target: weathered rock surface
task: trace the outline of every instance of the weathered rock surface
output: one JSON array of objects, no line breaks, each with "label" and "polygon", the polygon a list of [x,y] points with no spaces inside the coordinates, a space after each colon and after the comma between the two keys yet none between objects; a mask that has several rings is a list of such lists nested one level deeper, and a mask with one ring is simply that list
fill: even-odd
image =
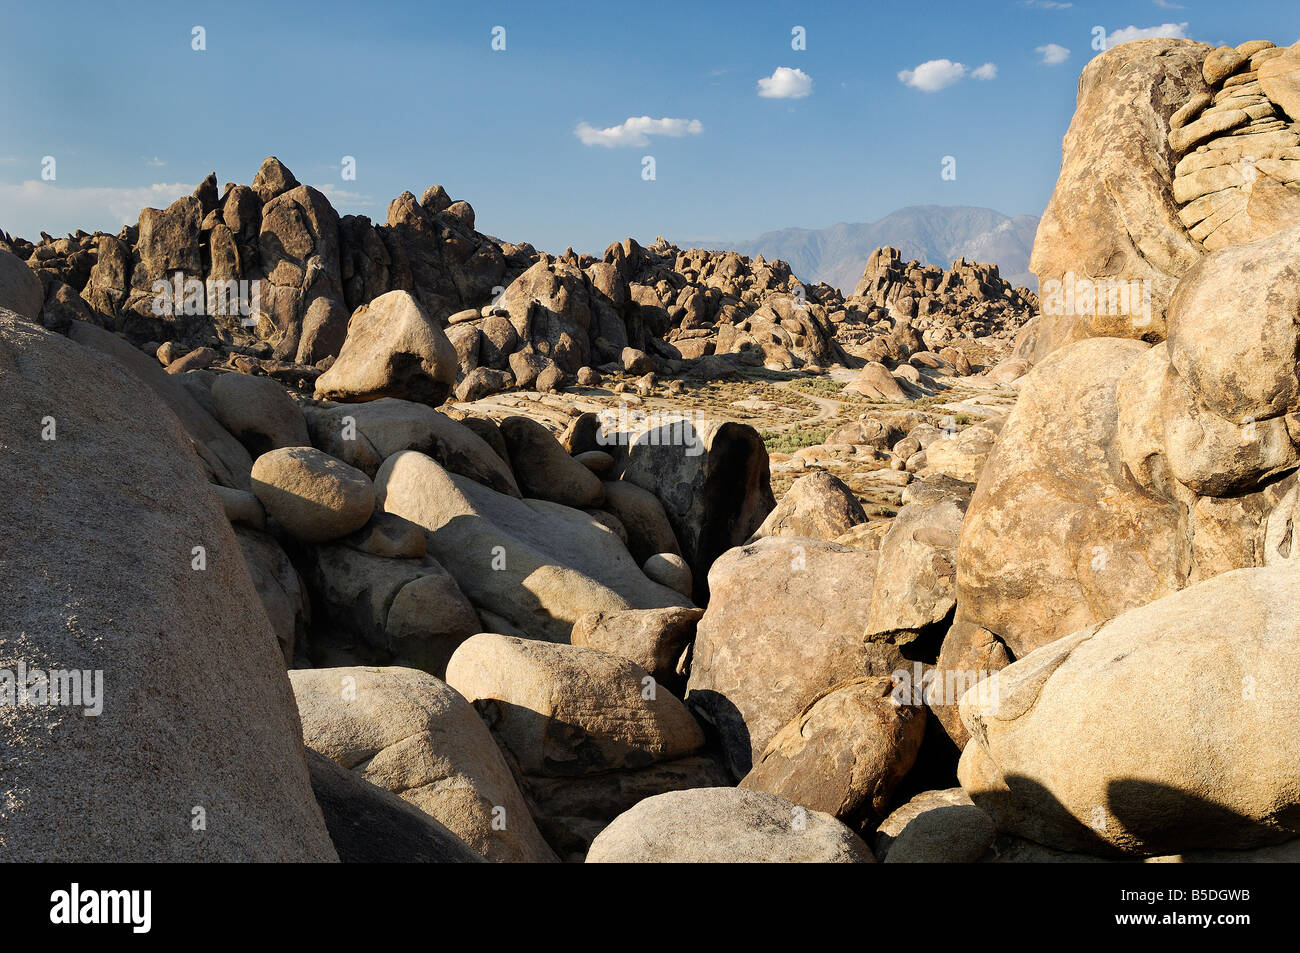
[{"label": "weathered rock surface", "polygon": [[446,400],[455,384],[457,364],[456,354],[445,334],[409,292],[392,291],[359,308],[350,320],[346,339],[335,363],[316,380],[316,395],[324,399],[348,402],[360,402],[386,397],[400,398],[436,406]]},{"label": "weathered rock surface", "polygon": [[683,674],[679,664],[686,649],[694,639],[698,622],[704,611],[697,608],[669,607],[660,609],[631,609],[619,611],[595,611],[581,616],[572,628],[571,641],[573,645],[587,646],[627,658],[647,671],[661,684],[674,688]]},{"label": "weathered rock surface", "polygon": [[925,791],[915,796],[892,812],[878,827],[875,839],[875,857],[883,863],[969,863],[979,861],[993,845],[997,830],[991,818],[974,804],[962,788]]},{"label": "weathered rock surface", "polygon": [[413,669],[345,667],[291,671],[290,678],[301,715],[304,737],[309,747],[369,782],[385,788],[438,821],[477,853],[493,861],[552,861],[555,857],[540,835],[500,750],[470,703],[439,679]]},{"label": "weathered rock surface", "polygon": [[688,687],[687,703],[718,733],[728,765],[738,779],[748,772],[775,734],[823,691],[836,683],[862,675],[888,675],[902,663],[900,647],[886,640],[874,641],[863,638],[869,615],[877,555],[816,540],[777,536],[728,551],[713,566],[710,575],[712,598],[697,630]]},{"label": "weathered rock surface", "polygon": [[[1170,118],[1192,97],[1207,90],[1200,69],[1208,48],[1205,44],[1173,39],[1147,39],[1117,45],[1097,56],[1082,70],[1076,111],[1064,139],[1061,175],[1038,228],[1030,268],[1039,278],[1043,312],[1016,351],[1032,362],[1073,341],[1100,335],[1158,340],[1163,338],[1165,310],[1176,281],[1196,262],[1202,253],[1181,222],[1172,192],[1174,157],[1167,140]],[[1113,314],[1109,307],[1095,307],[1072,293],[1077,280],[1089,282],[1143,282],[1150,293],[1150,314],[1134,308]]]},{"label": "weathered rock surface", "polygon": [[812,701],[772,739],[747,775],[740,782],[740,787],[769,792],[808,809],[828,813],[856,829],[879,822],[886,816],[894,789],[912,767],[923,741],[926,714],[924,707],[897,704],[893,699],[894,685],[889,677],[859,677],[831,686]]},{"label": "weathered rock surface", "polygon": [[271,451],[261,455],[253,466],[251,477],[252,490],[271,516],[291,535],[308,542],[323,542],[346,535],[364,526],[374,509],[375,495],[373,483],[364,473],[323,452],[310,447],[291,447]]},{"label": "weathered rock surface", "polygon": [[957,620],[978,624],[998,635],[1017,657],[1090,624],[1147,603],[1185,585],[1189,568],[1176,505],[1141,488],[1127,473],[1116,445],[1118,411],[1115,394],[1119,377],[1149,350],[1143,342],[1099,338],[1079,342],[1049,357],[1029,375],[981,477],[962,527],[957,560]]},{"label": "weathered rock surface", "polygon": [[829,540],[833,540],[847,532],[853,527],[867,521],[867,517],[855,495],[843,481],[828,473],[816,473],[800,477],[794,481],[779,504],[769,514],[753,535],[752,540],[769,536],[793,536]]},{"label": "weathered rock surface", "polygon": [[855,863],[875,860],[864,842],[846,826],[829,815],[799,807],[768,793],[737,788],[703,788],[664,794],[644,800],[618,818],[596,837],[587,856],[587,863],[729,863],[762,862]]},{"label": "weathered rock surface", "polygon": [[[243,554],[217,500],[209,492],[180,423],[151,389],[112,360],[6,312],[0,314],[0,430],[6,435],[0,497],[5,526],[34,528],[8,534],[0,558],[0,574],[9,607],[0,626],[0,666],[9,671],[86,671],[82,704],[5,705],[0,716],[0,757],[12,772],[0,833],[7,857],[14,860],[123,861],[333,861],[336,856],[310,788],[297,719],[279,648],[245,568]],[[209,821],[203,831],[191,828],[198,807]]]},{"label": "weathered rock surface", "polygon": [[966,507],[963,499],[950,497],[931,503],[912,503],[899,510],[882,540],[871,599],[871,612],[866,629],[867,637],[907,630],[915,631],[943,620],[956,606],[956,578],[957,548]]},{"label": "weathered rock surface", "polygon": [[453,420],[431,407],[410,401],[383,398],[363,404],[345,404],[324,408],[309,408],[306,417],[314,445],[373,477],[385,459],[401,450],[415,450],[434,458],[445,468],[496,490],[516,497],[521,494],[507,460],[466,422]]},{"label": "weathered rock surface", "polygon": [[748,425],[731,422],[683,420],[667,423],[636,435],[618,434],[616,438],[628,451],[622,466],[622,478],[653,493],[662,503],[683,554],[694,575],[700,600],[707,599],[706,577],[710,566],[722,553],[748,539],[774,507],[767,450],[758,432]]},{"label": "weathered rock surface", "polygon": [[[1194,848],[1253,847],[1285,841],[1300,832],[1300,781],[1295,770],[1295,753],[1300,750],[1300,701],[1291,689],[1300,661],[1300,597],[1294,564],[1228,572],[1045,646],[1001,671],[996,699],[963,699],[961,716],[973,738],[963,754],[959,774],[963,787],[1003,830],[1058,849],[1165,855]],[[1159,673],[1159,691],[1152,691],[1152,673]]]},{"label": "weathered rock surface", "polygon": [[480,863],[485,860],[434,818],[412,806],[402,799],[308,748],[307,757],[313,793],[321,809],[328,832],[342,863]]},{"label": "weathered rock surface", "polygon": [[639,768],[692,754],[704,745],[703,732],[680,700],[657,684],[643,669],[625,658],[585,646],[553,644],[482,632],[460,646],[447,668],[447,682],[474,705],[501,745],[509,751],[520,771],[528,775],[569,777]]},{"label": "weathered rock surface", "polygon": [[495,492],[467,478],[448,473],[432,459],[414,451],[403,451],[388,458],[375,477],[380,507],[427,529],[430,552],[453,576],[474,605],[501,617],[532,637],[567,643],[574,623],[586,612],[690,605],[682,595],[651,581],[641,571],[616,535],[584,513],[547,501],[518,499]]},{"label": "weathered rock surface", "polygon": [[547,428],[528,417],[512,416],[502,421],[500,426],[522,493],[529,498],[546,500],[576,508],[600,506],[604,499],[604,488],[600,478],[568,454]]}]

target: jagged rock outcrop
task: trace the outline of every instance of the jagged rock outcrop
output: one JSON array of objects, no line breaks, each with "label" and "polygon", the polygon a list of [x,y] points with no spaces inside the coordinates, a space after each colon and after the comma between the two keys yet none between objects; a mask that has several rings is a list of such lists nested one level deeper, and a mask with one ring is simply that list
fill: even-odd
[{"label": "jagged rock outcrop", "polygon": [[[1018,341],[1017,354],[1033,362],[1064,345],[1087,337],[1112,336],[1160,340],[1164,335],[1166,305],[1177,281],[1203,253],[1181,222],[1173,191],[1175,156],[1168,143],[1169,121],[1188,100],[1206,91],[1201,67],[1209,46],[1187,40],[1146,39],[1115,46],[1094,58],[1082,71],[1074,117],[1064,139],[1062,169],[1036,236],[1030,267],[1038,278],[1043,314]],[[1133,307],[1126,292],[1135,283],[1142,306]],[[1103,290],[1102,306],[1095,305],[1094,288]],[[1124,307],[1117,297],[1120,288],[1126,291]]]}]

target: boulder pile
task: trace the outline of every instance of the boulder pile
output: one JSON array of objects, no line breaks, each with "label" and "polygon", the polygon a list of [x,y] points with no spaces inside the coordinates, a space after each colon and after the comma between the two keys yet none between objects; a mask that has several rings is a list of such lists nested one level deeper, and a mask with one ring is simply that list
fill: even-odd
[{"label": "boulder pile", "polygon": [[[9,610],[0,629],[0,753],[11,767],[0,844],[21,858],[497,862],[952,862],[1258,860],[1298,856],[1300,836],[1300,223],[1265,228],[1263,212],[1291,201],[1289,145],[1258,161],[1261,179],[1179,199],[1218,156],[1291,136],[1293,51],[1147,39],[1108,50],[1086,69],[1060,180],[1034,252],[1042,276],[1150,282],[1151,317],[1034,312],[1035,297],[970,262],[943,272],[878,251],[854,296],[802,286],[782,263],[628,240],[594,256],[547,256],[476,233],[473,210],[438,188],[394,200],[385,226],[334,215],[324,198],[269,159],[250,187],[201,189],[116,236],[76,236],[0,252],[0,509],[11,534],[0,554]],[[974,393],[938,422],[919,405],[823,418],[823,436],[893,495],[878,507],[828,471],[802,474],[777,501],[765,437],[740,420],[692,414],[616,424],[573,406],[557,427],[542,394],[470,402],[505,385],[550,390],[616,373],[646,380],[690,367],[817,369],[844,360],[846,346],[869,353],[859,373],[814,380],[841,401],[908,401],[961,377]],[[184,270],[265,281],[263,309],[252,323],[143,307],[155,276]],[[1015,336],[1018,355],[976,377],[965,347]],[[1211,229],[1179,215],[1213,195],[1239,210]]]}]

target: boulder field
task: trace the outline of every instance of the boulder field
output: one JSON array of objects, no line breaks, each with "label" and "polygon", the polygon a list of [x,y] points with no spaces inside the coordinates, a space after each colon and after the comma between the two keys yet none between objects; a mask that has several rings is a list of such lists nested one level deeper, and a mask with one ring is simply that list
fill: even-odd
[{"label": "boulder field", "polygon": [[[1145,39],[1106,50],[1084,69],[1059,179],[1032,254],[1041,294],[1010,288],[991,266],[959,261],[945,271],[880,248],[851,296],[801,283],[783,262],[627,240],[595,255],[548,255],[477,232],[472,208],[437,186],[395,198],[383,224],[336,214],[323,195],[268,158],[250,186],[204,184],[118,234],[0,241],[0,572],[9,607],[0,629],[0,750],[6,770],[0,841],[7,858],[81,861],[1087,863],[1294,860],[1300,836],[1300,172],[1300,47]],[[158,313],[154,284],[174,274],[260,284],[256,314]],[[796,392],[819,416],[775,423]],[[815,424],[821,444],[777,450]]]}]

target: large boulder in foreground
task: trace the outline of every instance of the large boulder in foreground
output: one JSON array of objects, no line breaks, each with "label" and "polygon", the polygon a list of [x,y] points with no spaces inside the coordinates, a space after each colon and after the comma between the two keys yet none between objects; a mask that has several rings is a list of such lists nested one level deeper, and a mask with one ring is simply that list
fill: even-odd
[{"label": "large boulder in foreground", "polygon": [[1071,345],[1050,356],[1028,375],[969,504],[961,532],[957,561],[957,620],[975,623],[998,635],[1017,657],[1093,623],[1107,619],[1181,588],[1186,583],[1190,560],[1181,531],[1178,506],[1138,486],[1125,466],[1117,442],[1119,412],[1115,393],[1122,374],[1149,350],[1143,342],[1111,338],[1094,338]]},{"label": "large boulder in foreground", "polygon": [[618,818],[596,837],[587,856],[587,863],[792,863],[869,863],[875,860],[866,844],[850,829],[830,815],[800,807],[769,793],[738,788],[700,788],[668,793],[644,800]]},{"label": "large boulder in foreground", "polygon": [[1039,649],[1001,671],[996,693],[967,692],[959,709],[972,738],[962,756],[958,777],[975,804],[993,817],[999,829],[1057,849],[1154,855],[1199,848],[1247,848],[1280,842],[1300,835],[1300,697],[1294,689],[1300,674],[1300,572],[1292,562],[1274,566],[1228,572]]},{"label": "large boulder in foreground", "polygon": [[[1168,144],[1169,118],[1195,95],[1206,91],[1201,67],[1209,46],[1178,39],[1147,39],[1117,45],[1095,57],[1082,71],[1075,114],[1064,138],[1061,174],[1037,230],[1029,269],[1038,276],[1043,314],[1018,339],[1017,355],[1034,363],[1063,345],[1088,337],[1109,336],[1160,340],[1164,338],[1166,308],[1177,281],[1203,254],[1182,224],[1173,191],[1175,157]],[[1133,283],[1149,292],[1150,310],[1086,305],[1070,286],[1078,281]]]},{"label": "large boulder in foreground", "polygon": [[687,703],[718,733],[727,764],[738,779],[746,774],[778,731],[826,689],[838,682],[864,675],[889,675],[903,664],[900,647],[887,639],[874,641],[863,638],[870,613],[877,554],[822,541],[792,537],[770,537],[725,553],[714,565],[710,575],[713,597],[697,628],[688,687]]},{"label": "large boulder in foreground", "polygon": [[443,825],[475,851],[491,861],[550,861],[556,858],[541,837],[501,752],[472,706],[444,682],[424,672],[402,668],[341,667],[290,671],[290,678],[302,717],[303,735],[309,747],[369,781],[396,794]]},{"label": "large boulder in foreground", "polygon": [[381,508],[425,528],[430,553],[451,573],[472,604],[506,620],[531,637],[568,643],[574,623],[587,612],[691,605],[682,595],[647,578],[615,534],[584,512],[544,500],[524,500],[501,494],[457,474],[449,473],[429,457],[411,450],[388,457],[375,478]]},{"label": "large boulder in foreground", "polygon": [[704,745],[703,732],[681,701],[659,686],[641,667],[619,656],[585,646],[561,645],[482,632],[460,645],[447,667],[447,682],[473,704],[503,747],[510,751],[517,765],[525,774],[566,777],[634,768],[691,754]]},{"label": "large boulder in foreground", "polygon": [[315,393],[318,398],[344,402],[361,402],[387,397],[400,398],[436,406],[444,402],[455,385],[458,364],[456,353],[446,335],[408,291],[389,292],[358,308],[350,320],[346,339],[334,364],[316,380]]},{"label": "large boulder in foreground", "polygon": [[337,858],[311,790],[298,721],[279,648],[244,564],[244,557],[219,502],[208,490],[181,425],[152,391],[113,361],[6,313],[0,313],[0,433],[4,433],[5,465],[0,468],[0,514],[8,531],[0,555],[0,587],[9,595],[0,631],[0,670],[102,672],[96,704],[0,706],[0,763],[6,765],[9,793],[0,828],[6,858],[19,861],[329,861]]},{"label": "large boulder in foreground", "polygon": [[698,585],[697,598],[704,602],[708,596],[707,586],[698,584],[705,579],[712,562],[725,551],[748,540],[775,505],[770,480],[768,453],[761,437],[753,427],[733,422],[681,420],[662,422],[638,432],[620,432],[601,438],[627,448],[621,477],[655,494],[662,502],[681,549]]}]

